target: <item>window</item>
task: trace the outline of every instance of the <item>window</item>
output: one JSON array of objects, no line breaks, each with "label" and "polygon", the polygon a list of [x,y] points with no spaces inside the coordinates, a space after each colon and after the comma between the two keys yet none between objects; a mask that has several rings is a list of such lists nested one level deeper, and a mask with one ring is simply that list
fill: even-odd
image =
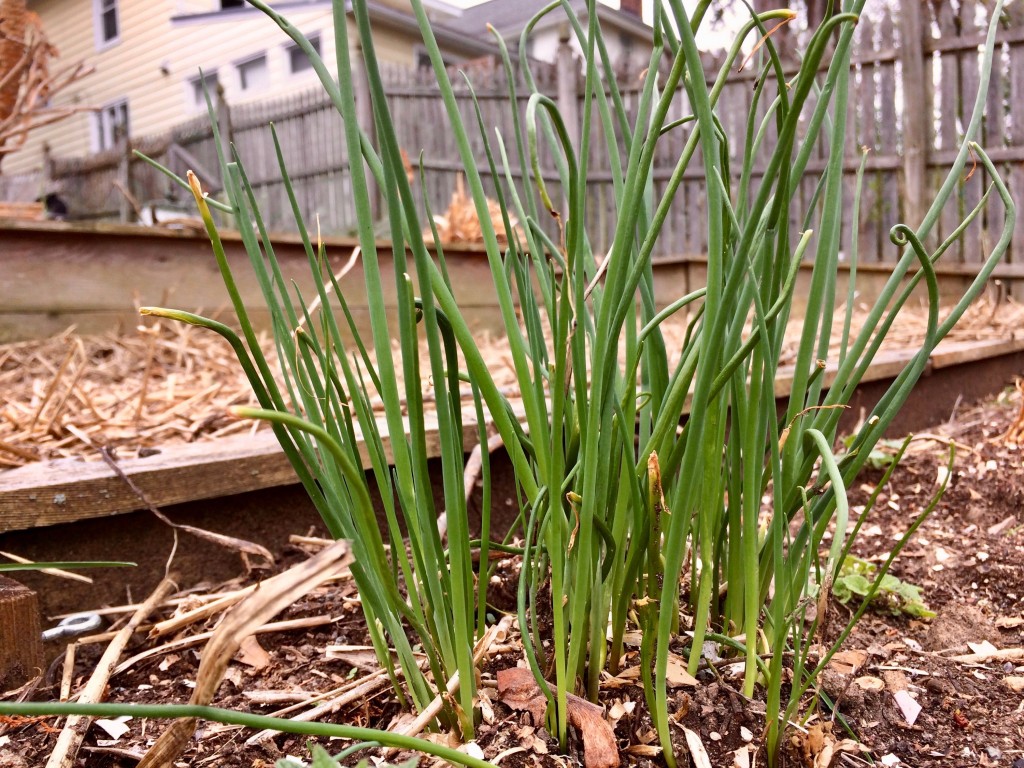
[{"label": "window", "polygon": [[269,76],[266,53],[236,63],[238,71],[240,87],[244,91],[252,91],[265,89],[269,84]]},{"label": "window", "polygon": [[94,150],[98,152],[112,149],[117,146],[120,141],[129,135],[129,116],[128,101],[124,99],[104,106],[93,117],[93,138]]},{"label": "window", "polygon": [[[291,73],[296,74],[312,69],[312,65],[305,52],[297,45],[290,45],[288,49],[289,64]],[[320,35],[316,34],[308,37],[310,43],[318,55],[321,55]]]},{"label": "window", "polygon": [[206,96],[206,92],[209,92],[210,97],[214,104],[216,104],[218,85],[219,81],[216,68],[215,70],[205,71],[199,76],[190,79],[188,91],[190,95],[192,108],[198,110],[205,111],[207,107]]},{"label": "window", "polygon": [[102,49],[119,41],[120,35],[120,20],[118,4],[118,0],[93,0],[95,41],[98,49]]}]

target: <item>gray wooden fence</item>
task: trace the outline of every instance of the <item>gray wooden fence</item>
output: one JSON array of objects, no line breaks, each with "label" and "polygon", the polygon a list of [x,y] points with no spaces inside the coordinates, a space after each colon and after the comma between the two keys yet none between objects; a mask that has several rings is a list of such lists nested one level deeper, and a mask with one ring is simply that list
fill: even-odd
[{"label": "gray wooden fence", "polygon": [[[888,241],[889,228],[902,219],[916,225],[956,154],[979,87],[982,29],[975,20],[976,0],[932,4],[911,2],[921,15],[903,11],[898,20],[862,18],[856,33],[850,87],[845,194],[852,203],[855,173],[864,147],[869,152],[858,233],[860,263],[891,264],[899,250]],[[229,131],[271,230],[295,229],[268,126],[273,121],[302,212],[311,228],[317,216],[323,232],[349,233],[355,226],[341,118],[319,90],[273,102],[223,109],[220,120]],[[462,168],[432,72],[388,67],[382,72],[400,143],[416,166],[422,155],[427,199],[434,213],[445,210]],[[123,189],[142,203],[186,198],[164,176],[122,151],[84,158],[49,158],[48,174],[60,183],[73,212],[84,218],[131,214]],[[1024,201],[1024,14],[1018,1],[1000,29],[981,142],[998,165],[1017,201]],[[606,246],[616,218],[608,153],[603,150],[599,121],[580,127],[581,81],[565,47],[559,63],[534,68],[539,89],[558,100],[574,134],[593,131],[587,205],[589,235],[597,249]],[[218,187],[216,146],[206,117],[182,124],[163,137],[133,140],[132,145],[182,174],[187,166],[196,169],[208,187]],[[654,256],[699,258],[706,252],[704,178],[695,162],[687,173]],[[484,63],[469,72],[487,131],[499,130],[509,143],[514,135],[508,89],[501,67]],[[733,143],[729,148],[732,169],[741,167],[742,135],[746,129],[757,71],[731,72],[716,109]],[[994,198],[946,260],[969,272],[990,251],[1002,222],[1002,205]],[[989,181],[980,169],[958,183],[955,198],[944,209],[934,237],[945,237],[980,200]],[[667,134],[658,146],[653,177],[656,196],[664,188],[689,132],[684,127]],[[814,147],[805,177],[798,184],[792,225],[798,229],[813,197],[826,152],[823,139]],[[1024,227],[1019,227],[1001,274],[1024,278]],[[475,130],[476,118],[469,90],[460,77],[454,78],[459,107],[468,126]],[[636,75],[620,85],[625,105],[632,115],[639,97]],[[474,151],[488,186],[493,189],[480,135],[472,129]],[[672,107],[671,120],[689,113],[684,94]],[[854,226],[846,221],[841,245],[848,255]],[[758,124],[773,96],[767,91],[755,110]],[[519,84],[517,109],[522,118],[529,92]],[[544,174],[557,194],[557,175],[547,159]],[[518,177],[518,155],[510,145],[511,173]],[[772,147],[774,125],[769,123],[765,146]]]}]

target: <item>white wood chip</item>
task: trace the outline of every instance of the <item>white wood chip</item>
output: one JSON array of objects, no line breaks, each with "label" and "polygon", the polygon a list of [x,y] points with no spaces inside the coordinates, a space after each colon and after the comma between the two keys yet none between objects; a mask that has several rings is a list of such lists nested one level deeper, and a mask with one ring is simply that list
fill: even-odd
[{"label": "white wood chip", "polygon": [[713,768],[709,756],[705,748],[699,735],[695,732],[688,728],[684,727],[683,729],[689,750],[694,763],[695,768]]},{"label": "white wood chip", "polygon": [[876,692],[885,689],[885,684],[883,680],[875,676],[862,676],[855,679],[855,684],[863,690]]},{"label": "white wood chip", "polygon": [[121,717],[113,719],[96,719],[95,725],[102,729],[114,740],[118,740],[123,736],[130,731],[130,727],[125,724],[132,719],[129,717]]},{"label": "white wood chip", "polygon": [[980,655],[987,656],[997,652],[998,650],[993,644],[986,640],[979,643],[974,643],[968,642],[967,645],[973,653]]},{"label": "white wood chip", "polygon": [[893,697],[897,705],[900,709],[908,725],[914,725],[922,709],[921,705],[905,690],[899,690],[894,693]]},{"label": "white wood chip", "polygon": [[469,742],[460,747],[460,751],[480,760],[484,760],[485,756],[481,747],[475,742]]},{"label": "white wood chip", "polygon": [[1003,684],[1012,691],[1018,693],[1024,692],[1024,677],[1018,676],[1008,676],[1003,678]]}]

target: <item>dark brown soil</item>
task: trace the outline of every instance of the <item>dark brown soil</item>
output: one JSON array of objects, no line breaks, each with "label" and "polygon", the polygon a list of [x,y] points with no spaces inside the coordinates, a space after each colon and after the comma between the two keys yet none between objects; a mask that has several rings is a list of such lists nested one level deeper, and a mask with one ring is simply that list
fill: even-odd
[{"label": "dark brown soil", "polygon": [[[923,599],[938,615],[930,621],[884,610],[870,610],[843,647],[849,654],[823,676],[821,686],[867,751],[837,754],[832,765],[983,766],[1024,767],[1024,697],[1010,686],[1024,675],[1024,654],[970,661],[954,659],[977,650],[987,652],[986,641],[1001,650],[1024,647],[1024,452],[1001,438],[1020,410],[1020,396],[1013,393],[957,413],[953,420],[932,429],[960,443],[954,475],[945,497],[895,563],[892,574],[923,589]],[[327,691],[366,670],[325,656],[326,645],[362,644],[366,637],[350,583],[318,590],[277,618],[330,615],[335,620],[318,629],[261,635],[258,640],[271,659],[262,670],[236,661],[219,691],[216,705],[270,714],[277,707],[253,705],[249,694],[258,690]],[[715,768],[733,766],[734,752],[750,737],[756,743],[764,730],[763,703],[742,698],[737,680],[724,667],[718,674],[702,673],[699,686],[674,689],[672,707],[678,722],[698,734]],[[933,496],[947,449],[940,441],[920,441],[902,462],[863,528],[854,552],[857,556],[878,563]],[[489,703],[476,740],[490,760],[502,755],[501,766],[563,766],[581,761],[580,744],[574,743],[568,756],[557,755],[556,745],[528,714],[505,707],[494,688],[494,671],[515,665],[520,656],[513,647],[489,657],[480,686]],[[244,745],[253,732],[205,724],[181,756],[179,766],[269,766],[285,754],[308,758],[305,736],[278,735],[255,745]],[[187,700],[198,663],[196,649],[187,649],[144,660],[111,680],[108,701],[180,703]],[[603,704],[619,716],[614,729],[625,765],[662,766],[639,685],[626,683],[605,690]],[[25,768],[44,764],[55,740],[52,719],[0,724],[0,767]],[[132,766],[165,725],[134,720],[129,733],[110,746],[100,744],[107,737],[94,726],[77,765],[101,768]],[[792,730],[784,759],[787,766],[814,766],[816,737],[826,744],[849,737],[835,713],[822,707],[808,723],[810,739]],[[382,693],[329,716],[333,722],[386,727],[399,712],[392,696]],[[58,662],[35,691],[35,698],[54,697],[61,676]],[[852,492],[852,504],[863,504],[882,472],[868,473]],[[496,506],[514,508],[508,471],[496,472],[505,482],[494,492]],[[90,675],[98,648],[78,655],[76,684]],[[912,725],[896,701],[909,695],[921,709]],[[832,626],[843,624],[855,603],[832,606]],[[511,585],[518,566],[509,558],[498,573]],[[281,565],[294,563],[305,554],[286,546]],[[687,754],[682,727],[678,732],[678,755]],[[326,745],[332,753],[344,748],[336,742]]]}]

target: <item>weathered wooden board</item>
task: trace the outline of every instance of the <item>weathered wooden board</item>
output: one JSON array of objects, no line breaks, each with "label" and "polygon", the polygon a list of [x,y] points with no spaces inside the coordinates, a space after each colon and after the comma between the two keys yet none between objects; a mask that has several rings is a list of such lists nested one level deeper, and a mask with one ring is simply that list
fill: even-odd
[{"label": "weathered wooden board", "polygon": [[[128,331],[138,324],[136,305],[162,305],[222,317],[231,316],[227,297],[205,234],[116,225],[75,225],[53,222],[15,224],[0,228],[0,253],[4,254],[0,276],[0,343],[51,336],[75,325],[79,333],[99,333],[120,328]],[[496,291],[485,255],[478,248],[445,246],[446,261],[462,313],[473,330],[496,332],[502,330]],[[704,284],[706,259],[703,254],[692,253],[654,261],[656,302],[661,306]],[[237,234],[226,232],[223,237],[238,286],[257,328],[270,328],[269,315]],[[295,235],[282,235],[273,242],[286,279],[294,281],[307,296],[312,292],[304,247]],[[370,329],[362,266],[358,265],[340,281],[360,333]],[[958,296],[978,267],[948,260],[937,265],[943,291]],[[860,300],[872,301],[883,281],[871,279],[868,272],[888,273],[889,263],[860,262]],[[703,228],[698,216],[705,206],[703,190],[691,184],[686,204],[696,213],[680,223],[680,231]],[[327,238],[326,243],[331,264],[345,264],[356,243],[349,238]],[[998,265],[992,277],[1013,282],[1024,279],[1024,262]],[[389,275],[394,263],[389,244],[380,243],[378,256],[382,272]],[[385,281],[385,304],[396,307],[392,281]],[[848,263],[842,263],[839,282],[842,287]]]},{"label": "weathered wooden board", "polygon": [[[262,431],[252,435],[237,435],[216,441],[175,447],[149,457],[126,459],[118,462],[119,467],[155,506],[164,506],[189,501],[224,496],[299,482],[272,432]],[[144,501],[104,462],[61,459],[28,465],[0,474],[0,533],[116,514],[144,508]],[[428,413],[426,420],[428,456],[440,456],[440,446],[435,417]],[[470,452],[478,441],[475,417],[471,407],[464,415],[465,450]],[[387,454],[390,459],[390,444],[386,425],[381,421],[379,425]],[[364,447],[360,443],[364,469],[371,467]]]},{"label": "weathered wooden board", "polygon": [[[118,462],[121,470],[158,506],[224,496],[298,482],[272,433],[263,432],[253,436],[236,436],[216,442],[175,447],[155,456]],[[0,533],[119,514],[144,508],[144,503],[121,478],[103,463],[60,460],[29,465],[0,474]],[[932,355],[925,373],[1024,351],[1024,339],[977,342],[944,342]],[[894,378],[912,358],[913,350],[880,354],[862,382],[866,383]],[[477,442],[476,420],[470,408],[465,415],[464,449],[469,452]],[[792,383],[792,371],[783,370],[776,382],[776,397],[787,397]],[[428,452],[433,456],[440,455],[435,424],[428,423]],[[835,366],[825,369],[826,385],[835,381]],[[369,466],[364,454],[364,468]]]},{"label": "weathered wooden board", "polygon": [[41,221],[45,219],[45,209],[43,203],[29,202],[8,202],[0,201],[0,220],[29,221]]},{"label": "weathered wooden board", "polygon": [[[120,326],[130,328],[137,324],[136,305],[166,306],[209,314],[222,314],[231,307],[206,234],[122,225],[76,225],[54,222],[8,224],[0,229],[0,251],[3,255],[3,267],[0,271],[0,342],[44,337],[76,323],[81,332],[100,332]],[[456,292],[460,297],[468,320],[486,330],[496,328],[496,291],[485,256],[476,248],[446,246],[445,253]],[[258,327],[270,327],[262,295],[238,233],[224,232],[222,238],[238,288]],[[272,242],[284,276],[308,297],[314,293],[305,248],[296,235],[280,235]],[[369,328],[363,262],[359,260],[339,282],[355,317]],[[329,262],[337,270],[347,264],[356,244],[351,238],[325,238]],[[394,257],[389,243],[378,244],[378,260],[382,274],[392,274]],[[395,307],[394,281],[384,280],[385,305]]]}]

